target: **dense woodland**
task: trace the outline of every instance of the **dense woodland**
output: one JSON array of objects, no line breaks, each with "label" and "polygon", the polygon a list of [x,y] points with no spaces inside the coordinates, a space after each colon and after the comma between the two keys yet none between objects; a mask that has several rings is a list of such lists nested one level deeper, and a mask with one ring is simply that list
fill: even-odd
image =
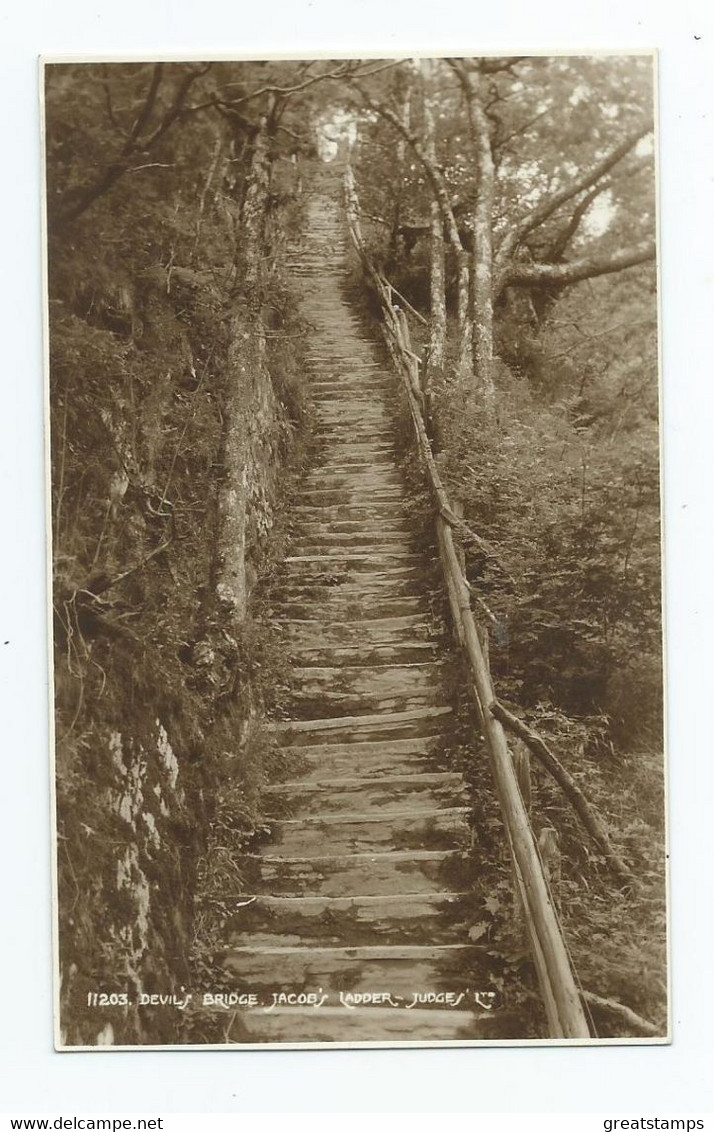
[{"label": "dense woodland", "polygon": [[[157,978],[162,964],[186,984],[191,979],[195,887],[220,871],[220,830],[242,839],[260,826],[259,785],[276,767],[260,721],[281,699],[281,650],[261,616],[261,595],[279,558],[290,484],[311,457],[310,399],[301,353],[305,337],[285,263],[287,242],[296,239],[312,171],[325,155],[353,166],[370,257],[390,280],[410,319],[421,379],[419,393],[441,474],[476,538],[463,541],[476,612],[490,631],[492,668],[500,696],[546,737],[602,813],[633,878],[613,877],[551,782],[540,780],[537,800],[561,839],[561,909],[580,973],[589,986],[660,1022],[665,1001],[659,472],[652,63],[649,56],[440,60],[51,65],[46,72],[46,107],[57,772],[62,975],[67,1003],[85,987]],[[130,923],[137,913],[113,882],[117,856],[137,833],[115,802],[110,739],[117,730],[147,750],[159,719],[180,767],[182,793],[166,822],[163,845],[174,871],[149,848],[136,866],[163,895],[152,898],[147,919],[162,944],[149,960]],[[246,390],[236,373],[266,376],[264,438],[248,435]],[[354,299],[377,325],[378,306],[355,261]],[[246,452],[260,471],[242,498]]]}]

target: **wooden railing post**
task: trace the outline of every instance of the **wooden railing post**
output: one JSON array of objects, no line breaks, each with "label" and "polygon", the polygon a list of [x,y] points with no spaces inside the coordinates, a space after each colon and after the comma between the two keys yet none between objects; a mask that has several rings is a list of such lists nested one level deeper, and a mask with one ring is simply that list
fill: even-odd
[{"label": "wooden railing post", "polygon": [[517,740],[513,745],[512,755],[516,777],[521,795],[527,812],[530,813],[532,802],[532,795],[530,761],[530,754],[527,747]]}]

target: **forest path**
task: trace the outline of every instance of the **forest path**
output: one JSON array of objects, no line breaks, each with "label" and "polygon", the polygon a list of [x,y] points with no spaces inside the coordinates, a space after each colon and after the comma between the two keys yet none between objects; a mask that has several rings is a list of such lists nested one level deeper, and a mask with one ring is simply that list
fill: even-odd
[{"label": "forest path", "polygon": [[[306,232],[291,264],[305,319],[313,327],[308,348],[309,372],[322,444],[321,462],[306,474],[292,518],[293,537],[285,564],[285,580],[272,605],[289,642],[293,688],[289,721],[274,724],[291,780],[266,788],[262,803],[273,835],[267,845],[239,862],[253,896],[228,924],[229,948],[222,961],[231,986],[271,1004],[274,994],[314,994],[322,1006],[277,1001],[273,1010],[239,1010],[227,1036],[232,1042],[398,1042],[491,1039],[502,1035],[505,1018],[479,1004],[474,992],[492,984],[478,975],[484,953],[468,941],[475,917],[467,791],[461,775],[445,769],[452,722],[453,659],[443,625],[433,618],[429,590],[430,561],[406,508],[407,494],[394,454],[393,404],[396,380],[344,295],[347,260],[346,228],[337,175],[321,171],[306,204]],[[351,1008],[343,1002],[346,994],[376,996]],[[432,994],[430,1004],[414,996]]]}]

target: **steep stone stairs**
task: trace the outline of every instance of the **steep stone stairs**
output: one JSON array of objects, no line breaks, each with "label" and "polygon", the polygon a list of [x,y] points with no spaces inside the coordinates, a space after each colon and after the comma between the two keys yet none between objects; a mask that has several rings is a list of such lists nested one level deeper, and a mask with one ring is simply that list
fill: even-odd
[{"label": "steep stone stairs", "polygon": [[238,1042],[417,1042],[491,1039],[499,1036],[499,1013],[479,990],[491,985],[478,974],[483,954],[468,941],[474,919],[467,792],[461,775],[445,770],[440,754],[451,733],[454,670],[445,633],[432,614],[427,581],[432,564],[415,546],[415,530],[405,508],[406,492],[394,455],[394,427],[390,409],[396,383],[343,293],[347,259],[346,232],[337,177],[325,170],[307,204],[307,231],[292,267],[311,334],[307,357],[323,449],[321,463],[306,475],[293,518],[294,535],[285,565],[286,579],[273,607],[289,641],[294,689],[290,720],[273,725],[284,757],[293,768],[289,781],[266,788],[263,801],[272,836],[266,845],[240,862],[251,894],[230,922],[230,945],[223,962],[228,982],[237,990],[254,993],[272,1009],[237,1010],[228,1040]]}]

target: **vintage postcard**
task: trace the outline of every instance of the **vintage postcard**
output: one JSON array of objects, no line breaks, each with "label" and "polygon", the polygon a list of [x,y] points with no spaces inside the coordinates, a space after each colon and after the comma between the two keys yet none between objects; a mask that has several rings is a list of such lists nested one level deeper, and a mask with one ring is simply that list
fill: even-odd
[{"label": "vintage postcard", "polygon": [[661,595],[655,73],[650,52],[425,58],[52,60],[43,62],[53,639],[57,1046],[58,1050],[667,1042],[669,1038]]}]

